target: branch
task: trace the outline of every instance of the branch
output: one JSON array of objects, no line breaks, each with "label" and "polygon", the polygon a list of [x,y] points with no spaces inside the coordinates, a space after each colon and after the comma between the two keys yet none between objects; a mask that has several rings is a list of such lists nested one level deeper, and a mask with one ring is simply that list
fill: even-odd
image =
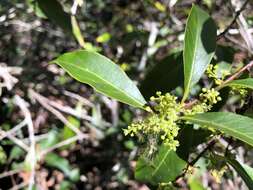
[{"label": "branch", "polygon": [[251,61],[251,62],[243,67],[238,71],[232,75],[227,79],[219,86],[215,89],[218,90],[219,90],[223,88],[226,84],[234,80],[240,76],[244,71],[252,69],[250,68],[253,67],[253,61]]},{"label": "branch", "polygon": [[29,89],[29,94],[30,92],[31,97],[38,101],[41,105],[53,114],[68,127],[78,135],[80,139],[82,139],[83,133],[74,125],[67,120],[59,111],[55,109],[50,105],[49,104],[46,98],[37,93],[31,89]]},{"label": "branch", "polygon": [[0,179],[3,178],[8,177],[19,173],[24,170],[19,169],[17,170],[13,170],[4,172],[0,174]]},{"label": "branch", "polygon": [[[215,89],[219,91],[220,90],[228,83],[234,80],[240,76],[244,71],[252,69],[250,68],[253,67],[253,61],[251,61],[251,62],[243,67],[238,71],[236,72],[227,79],[219,86],[218,85]],[[189,102],[184,105],[185,108],[190,108],[194,105],[200,101],[197,99],[195,99]]]},{"label": "branch", "polygon": [[35,176],[36,158],[36,144],[35,142],[34,129],[31,114],[26,105],[26,103],[20,96],[16,95],[15,94],[14,101],[19,107],[23,113],[25,117],[25,120],[27,123],[29,135],[30,145],[29,151],[27,157],[29,159],[31,170],[31,174],[30,176],[28,189],[31,190],[33,189],[33,185],[35,184]]},{"label": "branch", "polygon": [[17,190],[22,189],[28,185],[26,182],[23,182],[23,183],[16,185],[10,189],[8,190]]},{"label": "branch", "polygon": [[215,140],[217,139],[215,139],[211,140],[207,145],[206,148],[205,148],[199,153],[195,159],[188,163],[187,167],[186,168],[183,173],[176,177],[176,179],[172,182],[175,183],[176,183],[177,180],[185,176],[187,172],[189,167],[192,166],[194,166],[195,163],[209,150],[215,145],[217,141]]},{"label": "branch", "polygon": [[17,138],[11,134],[7,134],[7,132],[0,129],[0,133],[4,136],[6,136],[13,142],[27,152],[29,152],[29,147],[21,140]]},{"label": "branch", "polygon": [[94,107],[94,104],[89,100],[75,93],[68,91],[63,91],[63,94],[72,98],[77,99],[75,100],[79,101],[83,103],[83,105],[90,107]]},{"label": "branch", "polygon": [[[55,150],[56,149],[57,149],[70,144],[78,140],[80,140],[80,137],[79,136],[75,136],[70,138],[69,138],[59,143],[58,143],[47,149],[42,151],[41,152],[39,156],[40,157],[42,157],[47,154]],[[83,134],[82,137],[82,139],[86,139],[90,137],[89,136],[85,134]]]},{"label": "branch", "polygon": [[24,121],[23,119],[23,121],[19,123],[19,124],[15,126],[11,129],[7,131],[0,131],[0,141],[7,137],[8,137],[14,133],[19,130],[27,124],[25,119]]},{"label": "branch", "polygon": [[237,19],[242,12],[245,8],[249,1],[250,0],[246,0],[240,9],[237,11],[236,12],[235,16],[232,21],[227,27],[224,31],[217,36],[217,41],[223,37],[229,30],[236,22]]}]

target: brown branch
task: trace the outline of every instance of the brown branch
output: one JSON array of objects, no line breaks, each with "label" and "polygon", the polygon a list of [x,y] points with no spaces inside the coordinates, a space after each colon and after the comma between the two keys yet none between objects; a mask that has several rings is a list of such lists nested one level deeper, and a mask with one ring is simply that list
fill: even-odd
[{"label": "brown branch", "polygon": [[174,183],[176,183],[177,180],[185,176],[187,172],[189,167],[192,166],[194,166],[195,163],[209,150],[215,145],[217,141],[215,140],[217,139],[212,139],[207,145],[197,156],[197,157],[187,164],[187,166],[182,174],[178,175],[173,182]]},{"label": "brown branch", "polygon": [[[227,79],[219,86],[218,85],[215,89],[219,91],[220,90],[224,87],[225,87],[226,84],[234,80],[240,76],[244,71],[251,69],[252,66],[253,68],[253,61],[251,61],[251,62],[243,67],[238,71],[236,72]],[[190,108],[194,105],[200,101],[197,99],[195,99],[189,102],[184,105],[185,108]]]},{"label": "brown branch", "polygon": [[240,9],[237,11],[236,12],[235,16],[232,21],[227,27],[224,31],[217,36],[217,41],[223,37],[229,30],[236,22],[237,19],[245,8],[249,1],[250,0],[246,0]]},{"label": "brown branch", "polygon": [[240,76],[244,71],[249,70],[252,66],[253,68],[253,61],[251,61],[251,62],[243,67],[238,71],[232,75],[227,79],[219,86],[215,89],[220,90],[222,88],[228,83],[234,80]]}]

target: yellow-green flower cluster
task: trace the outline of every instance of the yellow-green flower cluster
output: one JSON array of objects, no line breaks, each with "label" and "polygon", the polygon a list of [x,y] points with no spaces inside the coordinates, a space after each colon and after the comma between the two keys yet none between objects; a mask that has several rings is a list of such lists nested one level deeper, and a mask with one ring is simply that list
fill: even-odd
[{"label": "yellow-green flower cluster", "polygon": [[132,123],[127,129],[124,129],[124,135],[136,136],[142,138],[144,136],[148,136],[157,137],[158,142],[162,142],[167,145],[174,151],[179,144],[176,138],[178,134],[179,128],[178,124],[180,123],[180,115],[193,115],[197,113],[201,113],[209,111],[213,107],[211,106],[221,100],[219,96],[219,92],[214,89],[207,89],[203,88],[200,97],[200,102],[194,105],[190,108],[186,108],[184,105],[177,102],[177,97],[174,96],[168,93],[162,96],[161,92],[157,92],[157,97],[151,97],[151,101],[155,103],[153,110],[152,112],[150,106],[146,109],[151,113],[144,120]]},{"label": "yellow-green flower cluster", "polygon": [[209,89],[204,88],[203,87],[202,92],[199,96],[200,100],[200,102],[194,105],[193,105],[191,109],[186,109],[182,112],[186,115],[193,115],[199,113],[203,113],[211,110],[212,106],[218,102],[219,101],[221,101],[221,97],[218,95],[220,95],[218,91],[214,89],[215,88]]},{"label": "yellow-green flower cluster", "polygon": [[175,150],[178,145],[178,141],[174,139],[178,134],[178,132],[179,128],[176,122],[179,118],[179,115],[182,109],[182,105],[177,102],[177,97],[170,95],[172,94],[166,93],[165,95],[161,95],[161,92],[157,92],[157,97],[151,97],[151,101],[155,102],[156,104],[154,107],[154,112],[150,113],[150,114],[147,118],[142,121],[136,122],[132,124],[126,129],[124,131],[125,135],[135,136],[142,135],[154,135],[158,136],[163,143],[167,144],[170,148]]},{"label": "yellow-green flower cluster", "polygon": [[217,170],[218,169],[213,169],[211,170],[211,174],[214,178],[216,182],[220,184],[221,182],[221,180],[225,172],[227,172],[228,169],[227,166],[223,166],[221,169]]},{"label": "yellow-green flower cluster", "polygon": [[207,68],[206,73],[208,77],[214,79],[215,84],[217,85],[221,85],[226,76],[230,75],[231,74],[228,70],[222,69],[220,69],[220,76],[218,76],[219,70],[219,66],[218,64],[214,66],[215,65],[209,64]]},{"label": "yellow-green flower cluster", "polygon": [[205,103],[208,103],[210,105],[216,104],[219,101],[221,101],[221,97],[219,96],[219,92],[213,88],[212,89],[208,89],[204,88],[203,87],[202,92],[200,95],[200,99]]},{"label": "yellow-green flower cluster", "polygon": [[243,98],[245,98],[247,96],[248,92],[249,91],[245,88],[238,86],[231,86],[231,91],[230,91],[232,95],[237,94],[238,94]]}]

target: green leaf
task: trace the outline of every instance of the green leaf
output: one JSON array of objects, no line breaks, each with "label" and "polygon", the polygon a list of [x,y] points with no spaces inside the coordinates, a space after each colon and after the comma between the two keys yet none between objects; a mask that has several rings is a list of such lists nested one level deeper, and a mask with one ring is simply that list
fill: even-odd
[{"label": "green leaf", "polygon": [[253,146],[253,119],[249,118],[250,117],[242,116],[237,114],[226,112],[210,112],[208,113],[198,114],[191,116],[183,116],[182,119],[185,120],[189,121],[189,122],[201,125],[203,127],[211,127],[220,131],[224,133],[240,140],[252,146]]},{"label": "green leaf", "polygon": [[140,89],[145,98],[149,98],[154,95],[158,91],[160,91],[164,93],[175,89],[175,88],[183,83],[183,59],[182,52],[178,52],[170,55],[166,57],[151,68],[150,69],[145,77],[145,78],[141,83]]},{"label": "green leaf", "polygon": [[53,129],[49,131],[47,135],[48,135],[46,139],[42,139],[38,144],[38,145],[40,149],[40,150],[44,150],[51,147],[52,146],[60,142],[59,133],[59,132]]},{"label": "green leaf", "polygon": [[25,155],[25,151],[19,147],[17,146],[15,146],[11,149],[10,154],[8,159],[11,160],[15,159],[19,159],[23,156]]},{"label": "green leaf", "polygon": [[48,166],[57,168],[58,169],[62,171],[70,180],[74,181],[78,181],[79,177],[80,177],[80,173],[78,168],[72,168],[67,159],[61,157],[56,154],[52,153],[48,153],[45,158],[45,162]]},{"label": "green leaf", "polygon": [[7,157],[6,153],[3,148],[4,147],[0,146],[0,165],[5,164],[7,161]]},{"label": "green leaf", "polygon": [[206,190],[201,183],[201,181],[196,178],[192,178],[194,179],[189,180],[189,185],[191,190]]},{"label": "green leaf", "polygon": [[253,189],[253,168],[250,167],[244,164],[243,164],[232,158],[225,158],[225,159],[236,171],[242,178],[248,187],[249,189]]},{"label": "green leaf", "polygon": [[104,43],[108,42],[111,38],[111,34],[107,32],[106,32],[102,34],[96,38],[96,41],[99,43]]},{"label": "green leaf", "polygon": [[86,48],[87,44],[84,41],[82,34],[75,16],[71,16],[69,13],[65,12],[63,6],[56,0],[37,0],[35,3],[37,9],[41,11],[47,18],[60,27],[66,32],[73,35],[81,47]]},{"label": "green leaf", "polygon": [[212,58],[214,54],[216,45],[216,26],[215,24],[209,15],[197,6],[193,5],[187,22],[185,34],[184,47],[183,57],[184,59],[184,75],[185,79],[184,81],[185,89],[184,94],[183,101],[187,99],[191,87],[197,83],[206,69]]},{"label": "green leaf", "polygon": [[27,4],[29,8],[33,9],[33,10],[37,17],[45,19],[47,18],[45,14],[43,12],[39,7],[37,1],[31,0],[26,0]]},{"label": "green leaf", "polygon": [[[75,132],[72,130],[66,125],[65,124],[63,130],[61,134],[62,138],[62,140],[66,140],[70,138],[75,136]],[[77,128],[80,128],[80,120],[76,119],[75,117],[69,116],[68,118],[68,122],[70,123]],[[74,142],[72,143],[64,146],[60,149],[62,150],[70,148],[71,146],[76,144],[76,142]]]},{"label": "green leaf", "polygon": [[138,161],[137,160],[137,164],[135,172],[135,178],[139,180],[144,182],[148,182],[154,185],[161,183],[167,183],[173,181],[178,175],[182,173],[183,170],[186,166],[186,162],[177,156],[177,154],[166,146],[162,145],[159,149],[158,153],[156,154],[154,159],[150,160],[144,157],[140,157]]},{"label": "green leaf", "polygon": [[242,178],[248,187],[249,189],[253,189],[253,168],[252,168],[249,166],[236,160],[233,155],[229,153],[229,154],[224,157],[225,156],[219,156],[221,155],[214,154],[214,158],[220,161],[222,161],[226,163],[227,164],[231,165],[235,170]]},{"label": "green leaf", "polygon": [[135,107],[143,107],[146,102],[136,86],[120,68],[120,67],[104,56],[97,53],[83,50],[78,50],[70,53],[66,53],[57,58],[53,62],[59,65],[71,75],[72,77],[81,82],[89,84],[99,92],[116,99],[124,103],[131,105]]},{"label": "green leaf", "polygon": [[179,142],[179,146],[176,151],[177,153],[180,157],[181,158],[185,160],[188,160],[188,155],[189,157],[190,153],[194,151],[194,147],[195,148],[200,144],[207,141],[208,137],[212,134],[211,133],[209,130],[201,129],[203,128],[195,129],[191,126],[193,125],[183,125],[180,130],[177,138]]},{"label": "green leaf", "polygon": [[239,87],[248,88],[253,90],[253,78],[246,78],[248,79],[244,79],[236,80],[232,81],[226,84],[225,86],[232,86]]},{"label": "green leaf", "polygon": [[41,11],[53,22],[58,25],[64,30],[68,32],[72,33],[72,29],[71,18],[70,14],[66,13],[63,9],[62,5],[56,0],[37,0],[36,2]]},{"label": "green leaf", "polygon": [[253,168],[249,166],[246,164],[241,163],[242,166],[249,176],[250,176],[251,180],[253,180]]},{"label": "green leaf", "polygon": [[235,48],[234,50],[231,46],[217,45],[215,53],[216,60],[215,61],[216,63],[221,62],[223,62],[232,63],[234,59],[234,54],[236,53]]}]

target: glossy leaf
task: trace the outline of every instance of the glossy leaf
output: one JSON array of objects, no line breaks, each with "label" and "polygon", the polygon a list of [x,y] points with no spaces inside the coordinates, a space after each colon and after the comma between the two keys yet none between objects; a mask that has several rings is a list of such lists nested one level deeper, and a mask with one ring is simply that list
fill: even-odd
[{"label": "glossy leaf", "polygon": [[63,29],[68,32],[72,33],[71,17],[70,14],[66,13],[63,9],[62,5],[56,0],[37,0],[36,2],[41,11],[53,22],[58,25]]},{"label": "glossy leaf", "polygon": [[225,159],[236,171],[242,178],[247,186],[248,186],[249,189],[253,189],[253,168],[250,167],[244,164],[242,164],[236,160],[231,158],[225,158]]},{"label": "glossy leaf", "polygon": [[54,23],[58,25],[60,27],[66,32],[73,35],[81,47],[86,48],[87,45],[86,44],[84,41],[82,34],[75,16],[71,16],[69,13],[65,12],[61,4],[56,0],[37,0],[36,3],[37,6],[39,10],[41,10],[46,17]]},{"label": "glossy leaf", "polygon": [[252,168],[249,166],[236,160],[233,155],[229,154],[224,157],[216,154],[214,154],[215,159],[225,162],[227,164],[231,165],[235,170],[242,178],[249,189],[253,189],[253,168]]},{"label": "glossy leaf", "polygon": [[249,78],[245,79],[235,80],[229,83],[228,82],[226,86],[230,86],[241,87],[246,88],[253,89],[253,78]]},{"label": "glossy leaf", "polygon": [[66,53],[57,58],[53,62],[59,65],[71,75],[72,77],[81,82],[89,84],[99,92],[116,99],[124,103],[137,107],[143,107],[146,102],[136,86],[120,68],[120,67],[107,58],[97,53],[83,50],[73,51],[75,52]]},{"label": "glossy leaf", "polygon": [[252,119],[248,117],[232,113],[226,112],[210,112],[208,113],[198,114],[191,116],[185,116],[181,118],[190,122],[201,125],[201,127],[211,127],[220,131],[224,133],[240,140],[253,146],[253,119]]},{"label": "glossy leaf", "polygon": [[253,180],[253,168],[249,166],[246,164],[241,163],[242,166],[249,176],[250,176],[251,180]]},{"label": "glossy leaf", "polygon": [[154,159],[150,160],[147,159],[149,158],[140,157],[137,163],[135,174],[136,179],[137,179],[144,182],[148,182],[154,185],[161,183],[167,183],[173,181],[177,176],[183,172],[183,170],[186,166],[186,162],[177,156],[177,154],[164,145],[160,147],[158,152]]},{"label": "glossy leaf", "polygon": [[197,6],[193,5],[187,22],[185,34],[184,47],[183,57],[184,59],[184,78],[185,76],[184,85],[185,85],[184,90],[184,94],[183,101],[187,98],[190,91],[191,87],[197,83],[203,74],[211,60],[214,54],[216,45],[216,26],[215,24],[209,15]]},{"label": "glossy leaf", "polygon": [[140,89],[145,98],[149,98],[154,95],[158,91],[160,91],[164,93],[175,89],[175,88],[183,83],[183,59],[182,52],[177,52],[166,57],[161,61],[156,64],[151,68],[150,69],[145,77],[145,78],[141,83]]},{"label": "glossy leaf", "polygon": [[215,61],[216,63],[220,62],[224,62],[231,63],[234,61],[234,54],[236,53],[235,49],[229,46],[219,45],[217,45],[215,53],[216,60]]},{"label": "glossy leaf", "polygon": [[195,129],[191,126],[193,125],[184,125],[183,127],[182,125],[177,138],[179,142],[179,146],[177,149],[177,154],[183,159],[187,161],[190,154],[190,153],[194,151],[194,147],[195,148],[200,144],[207,141],[208,137],[212,134],[211,133],[209,130],[201,129],[203,128]]}]

